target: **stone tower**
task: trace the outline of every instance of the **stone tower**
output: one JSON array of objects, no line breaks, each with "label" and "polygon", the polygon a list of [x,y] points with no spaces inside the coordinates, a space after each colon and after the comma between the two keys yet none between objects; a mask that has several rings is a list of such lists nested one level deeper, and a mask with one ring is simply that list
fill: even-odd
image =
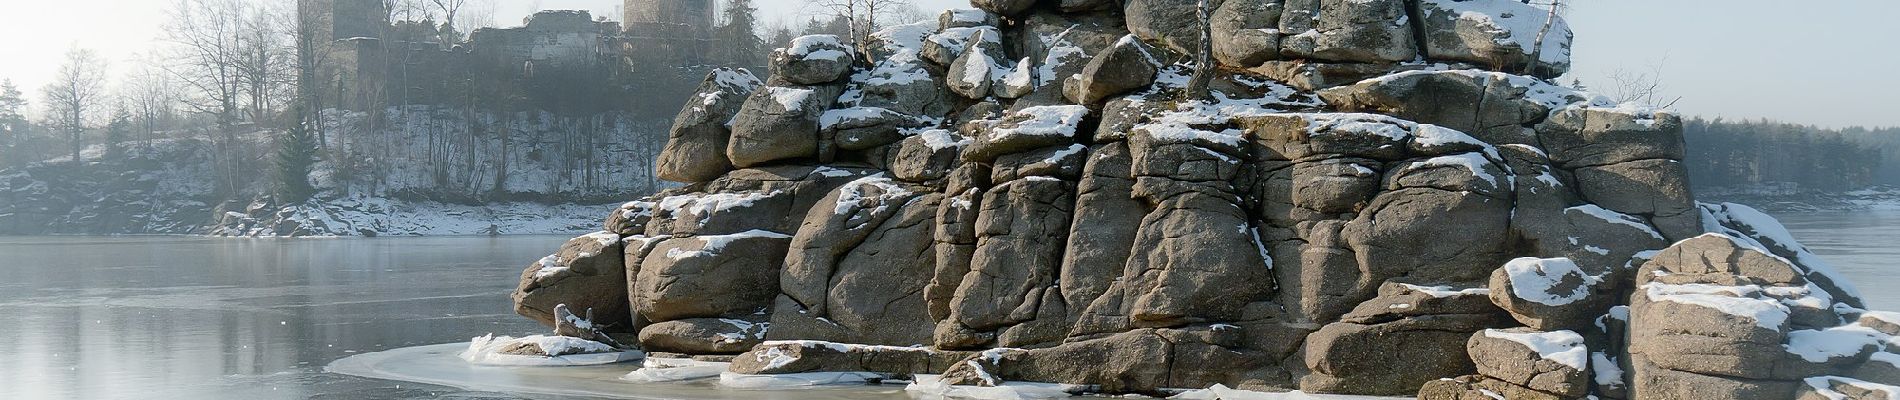
[{"label": "stone tower", "polygon": [[298,5],[300,16],[316,23],[319,37],[334,40],[361,38],[381,38],[389,23],[387,9],[382,0],[299,0]]},{"label": "stone tower", "polygon": [[670,60],[674,62],[694,62],[703,60],[712,44],[712,34],[718,0],[624,0],[624,24],[629,54],[639,54],[650,60]]},{"label": "stone tower", "polygon": [[695,34],[695,36],[705,36],[705,32],[711,32],[714,19],[714,9],[719,8],[715,0],[627,0],[624,17],[628,32],[636,32],[642,28],[666,28],[682,34]]}]

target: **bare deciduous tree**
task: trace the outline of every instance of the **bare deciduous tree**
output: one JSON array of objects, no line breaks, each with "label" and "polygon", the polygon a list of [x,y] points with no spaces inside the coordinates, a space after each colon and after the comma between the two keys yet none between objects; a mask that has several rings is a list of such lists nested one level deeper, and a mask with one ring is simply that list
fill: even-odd
[{"label": "bare deciduous tree", "polygon": [[920,14],[916,11],[916,6],[908,0],[807,0],[807,6],[816,9],[812,11],[826,17],[841,18],[847,22],[847,38],[849,45],[861,55],[869,54],[866,47],[871,41],[869,35],[889,23],[902,23],[897,20]]},{"label": "bare deciduous tree", "polygon": [[68,51],[64,63],[59,69],[54,81],[44,87],[44,101],[48,108],[48,117],[55,127],[67,133],[71,146],[71,155],[74,166],[81,162],[80,153],[84,146],[82,136],[89,123],[103,103],[106,93],[104,86],[106,64],[94,51],[75,46]]},{"label": "bare deciduous tree", "polygon": [[1545,20],[1534,41],[1529,63],[1526,67],[1526,70],[1535,76],[1539,67],[1545,42],[1549,33],[1553,29],[1558,18],[1559,18],[1560,10],[1564,8],[1565,4],[1563,0],[1553,0],[1547,5],[1548,11]]},{"label": "bare deciduous tree", "polygon": [[168,74],[158,69],[150,63],[146,63],[133,72],[125,79],[121,94],[140,126],[140,141],[149,144],[152,135],[172,120],[175,115],[177,103],[181,97],[180,89],[176,81]]},{"label": "bare deciduous tree", "polygon": [[1633,103],[1661,108],[1670,108],[1682,98],[1678,97],[1667,99],[1661,77],[1661,63],[1651,65],[1649,71],[1634,71],[1623,69],[1619,69],[1613,72],[1609,79],[1614,83],[1608,95],[1615,101],[1622,103]]}]

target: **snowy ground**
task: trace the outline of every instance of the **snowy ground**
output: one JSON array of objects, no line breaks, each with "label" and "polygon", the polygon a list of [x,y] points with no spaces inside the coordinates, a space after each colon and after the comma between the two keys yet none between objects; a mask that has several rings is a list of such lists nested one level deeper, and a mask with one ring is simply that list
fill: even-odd
[{"label": "snowy ground", "polygon": [[[412,236],[550,234],[578,234],[599,230],[606,214],[614,209],[614,205],[503,203],[483,205],[463,205],[434,202],[410,202],[373,197],[353,197],[284,208],[264,215],[249,215],[230,213],[222,218],[211,233],[220,236],[259,237],[298,236]],[[289,222],[296,228],[285,229]]]}]

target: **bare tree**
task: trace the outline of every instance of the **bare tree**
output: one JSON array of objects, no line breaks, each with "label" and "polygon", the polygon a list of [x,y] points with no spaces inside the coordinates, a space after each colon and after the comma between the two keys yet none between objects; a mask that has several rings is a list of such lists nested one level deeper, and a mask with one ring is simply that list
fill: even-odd
[{"label": "bare tree", "polygon": [[457,15],[453,17],[453,21],[444,21],[452,23],[453,27],[465,37],[476,30],[496,26],[496,20],[497,6],[494,0],[459,0],[466,2],[458,11]]},{"label": "bare tree", "polygon": [[847,23],[847,39],[859,55],[869,54],[866,47],[871,42],[870,35],[882,27],[897,20],[918,14],[915,10],[916,6],[908,0],[808,0],[807,6],[822,16],[844,19]]},{"label": "bare tree", "polygon": [[1536,75],[1540,66],[1540,62],[1545,41],[1548,35],[1553,28],[1559,16],[1560,10],[1566,6],[1563,0],[1552,0],[1548,5],[1548,11],[1543,25],[1535,38],[1529,62],[1526,69],[1531,75]]},{"label": "bare tree", "polygon": [[214,116],[217,133],[210,138],[214,148],[213,162],[218,172],[219,189],[225,193],[235,193],[240,186],[239,179],[244,173],[235,150],[237,126],[240,121],[246,86],[242,64],[245,58],[247,4],[239,0],[181,0],[172,11],[171,21],[165,25],[165,39],[172,44],[172,59],[166,68],[184,84],[188,93],[183,103],[190,111]]},{"label": "bare tree", "polygon": [[1661,108],[1672,108],[1682,97],[1667,98],[1661,76],[1661,63],[1651,65],[1649,71],[1634,71],[1623,69],[1619,69],[1613,72],[1610,78],[1614,85],[1610,90],[1609,96],[1615,101],[1622,103],[1633,103]]},{"label": "bare tree", "polygon": [[267,8],[263,6],[251,6],[244,9],[243,18],[238,25],[240,32],[238,39],[239,56],[235,65],[248,103],[245,108],[251,121],[260,122],[267,121],[284,101],[284,95],[294,67],[291,60],[290,32],[279,27],[291,25],[292,19],[282,10]]},{"label": "bare tree", "polygon": [[458,14],[469,4],[469,0],[428,0],[434,7],[434,12],[439,12],[442,17],[440,21],[441,25],[454,30],[456,37],[447,37],[450,35],[444,35],[444,41],[452,43],[458,41],[460,35],[466,35],[467,31],[460,30],[461,26],[458,22]]},{"label": "bare tree", "polygon": [[55,127],[67,133],[71,146],[71,154],[74,165],[80,165],[80,153],[84,146],[82,138],[89,121],[93,119],[105,100],[106,92],[103,85],[106,67],[105,63],[94,51],[75,46],[68,51],[64,63],[59,69],[54,81],[43,89],[49,117]]},{"label": "bare tree", "polygon": [[128,107],[141,127],[139,140],[149,145],[149,141],[156,132],[171,121],[175,114],[177,105],[181,95],[179,85],[170,75],[148,63],[140,67],[124,79],[124,86],[121,93]]}]

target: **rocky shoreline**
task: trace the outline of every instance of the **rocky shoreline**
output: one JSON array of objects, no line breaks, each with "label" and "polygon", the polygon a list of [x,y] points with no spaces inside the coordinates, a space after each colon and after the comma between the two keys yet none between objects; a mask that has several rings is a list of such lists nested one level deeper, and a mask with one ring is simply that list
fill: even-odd
[{"label": "rocky shoreline", "polygon": [[657,173],[688,184],[610,211],[602,231],[577,238],[524,271],[514,298],[518,313],[552,326],[578,326],[556,309],[590,311],[584,332],[658,352],[728,359],[733,374],[864,372],[895,378],[939,373],[943,384],[983,387],[1018,382],[1059,383],[1097,394],[1168,394],[1170,389],[1221,386],[1261,391],[1418,396],[1423,399],[1886,398],[1900,393],[1899,315],[1865,310],[1856,290],[1767,216],[1743,205],[1698,202],[1689,189],[1679,116],[1551,84],[1568,67],[1569,29],[1544,9],[1509,0],[1349,0],[1227,1],[1211,11],[1212,78],[1206,98],[1193,94],[1194,56],[1201,43],[1194,0],[976,0],[977,10],[946,11],[937,22],[887,28],[865,47],[829,36],[806,36],[773,53],[769,77],[728,69],[710,74],[675,123]]}]

